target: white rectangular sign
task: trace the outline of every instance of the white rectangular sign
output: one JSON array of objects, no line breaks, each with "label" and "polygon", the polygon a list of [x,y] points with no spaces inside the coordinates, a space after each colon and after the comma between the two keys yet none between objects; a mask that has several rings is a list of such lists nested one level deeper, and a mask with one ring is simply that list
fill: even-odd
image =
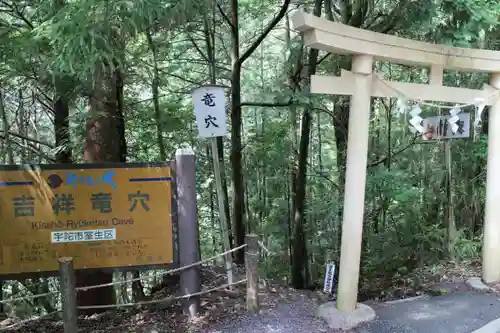
[{"label": "white rectangular sign", "polygon": [[326,265],[326,269],[324,283],[324,287],[323,292],[328,293],[328,294],[332,293],[334,281],[335,268],[335,264],[331,263]]},{"label": "white rectangular sign", "polygon": [[207,138],[212,137],[224,136],[227,134],[226,113],[226,103],[224,91],[224,87],[220,86],[203,86],[193,91],[192,96],[197,125],[199,136]]},{"label": "white rectangular sign", "polygon": [[424,119],[422,124],[425,132],[421,135],[423,140],[451,139],[462,138],[468,138],[470,135],[470,114],[461,112],[456,115],[460,118],[457,122],[458,128],[456,133],[452,133],[451,127],[447,120],[452,117],[450,115],[429,117]]},{"label": "white rectangular sign", "polygon": [[69,243],[78,242],[99,241],[116,240],[116,228],[106,229],[84,230],[77,230],[57,231],[51,232],[51,243]]}]

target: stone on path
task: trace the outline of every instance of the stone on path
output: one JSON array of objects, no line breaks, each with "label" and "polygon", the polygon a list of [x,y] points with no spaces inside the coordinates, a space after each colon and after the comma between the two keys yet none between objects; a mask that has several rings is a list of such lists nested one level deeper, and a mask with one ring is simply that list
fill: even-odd
[{"label": "stone on path", "polygon": [[467,278],[466,284],[471,288],[476,291],[481,291],[486,292],[491,291],[491,288],[482,282],[481,278],[477,277],[472,277],[468,279]]},{"label": "stone on path", "polygon": [[370,307],[364,304],[358,303],[357,307],[354,311],[350,312],[344,312],[337,309],[335,302],[328,302],[320,305],[316,311],[316,315],[320,318],[326,321],[329,327],[333,329],[348,330],[356,327],[364,323],[366,323],[375,319],[376,315],[375,311]]}]

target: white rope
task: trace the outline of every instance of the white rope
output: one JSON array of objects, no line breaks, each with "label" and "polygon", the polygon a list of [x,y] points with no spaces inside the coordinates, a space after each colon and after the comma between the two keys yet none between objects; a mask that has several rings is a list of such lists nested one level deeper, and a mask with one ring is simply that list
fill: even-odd
[{"label": "white rope", "polygon": [[[184,266],[179,268],[173,269],[163,273],[163,276],[168,275],[200,265],[204,263],[210,262],[220,257],[238,250],[248,246],[245,244],[225,252],[206,259],[201,260],[195,263]],[[130,282],[138,281],[152,278],[148,276],[144,276],[142,277],[125,280],[118,281],[97,285],[76,288],[76,291],[84,291],[101,288],[111,286],[118,285]]]},{"label": "white rope", "polygon": [[11,302],[21,301],[39,298],[53,295],[61,293],[58,291],[52,291],[54,292],[49,292],[40,294],[32,295],[21,297],[5,300],[1,300],[0,303],[2,304],[13,303]]},{"label": "white rope", "polygon": [[[143,305],[150,305],[168,302],[171,302],[182,299],[188,299],[192,297],[200,296],[208,294],[218,290],[224,289],[232,286],[242,284],[247,282],[247,279],[242,279],[242,280],[229,284],[220,285],[220,286],[194,293],[177,297],[169,297],[162,299],[158,300],[146,301],[142,301],[133,303],[119,304],[98,305],[92,306],[82,306],[78,307],[79,310],[98,309],[120,308],[123,307],[133,307]],[[51,313],[34,318],[24,320],[19,322],[0,329],[0,332],[9,330],[31,322],[34,322],[51,316],[62,311],[56,311]]]},{"label": "white rope", "polygon": [[133,303],[119,304],[98,305],[90,306],[82,306],[78,307],[79,310],[98,309],[120,308],[123,307],[131,307],[143,305],[149,305],[168,302],[171,302],[182,299],[189,299],[189,298],[203,295],[222,289],[227,288],[234,285],[238,285],[247,282],[247,279],[242,279],[242,280],[229,284],[225,284],[217,287],[195,293],[181,296],[177,297],[169,297],[162,299],[158,300],[146,301],[142,301]]},{"label": "white rope", "polygon": [[276,253],[271,251],[268,249],[266,247],[263,243],[263,242],[259,240],[258,243],[259,246],[269,255],[276,255]]},{"label": "white rope", "polygon": [[[225,252],[206,259],[201,260],[195,263],[178,268],[170,270],[162,274],[162,276],[168,275],[203,264],[214,260],[220,257],[241,249],[248,245],[244,244]],[[125,280],[122,280],[108,283],[90,286],[76,288],[76,291],[84,291],[118,285],[136,281],[144,280],[154,278],[151,276],[142,276],[142,277]],[[4,300],[0,300],[0,304],[5,304],[14,302],[27,300],[59,294],[60,294],[60,290],[51,292],[27,296]]]}]

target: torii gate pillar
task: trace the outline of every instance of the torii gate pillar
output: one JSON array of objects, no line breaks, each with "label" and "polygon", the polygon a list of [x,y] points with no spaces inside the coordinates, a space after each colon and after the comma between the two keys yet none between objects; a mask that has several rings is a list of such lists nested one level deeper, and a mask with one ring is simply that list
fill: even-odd
[{"label": "torii gate pillar", "polygon": [[[500,99],[496,99],[492,106],[488,115],[488,150],[487,167],[486,194],[483,249],[482,263],[483,273],[483,282],[490,283],[500,281]],[[490,85],[497,89],[500,89],[500,73],[493,73],[491,80]]]},{"label": "torii gate pillar", "polygon": [[373,57],[369,55],[354,55],[352,62],[352,71],[355,81],[356,93],[351,96],[349,120],[344,199],[343,222],[342,227],[341,250],[337,304],[338,309],[342,311],[352,311],[356,308],[357,300],[363,225],[367,159],[369,134],[369,125],[371,105],[372,85],[372,71]]}]

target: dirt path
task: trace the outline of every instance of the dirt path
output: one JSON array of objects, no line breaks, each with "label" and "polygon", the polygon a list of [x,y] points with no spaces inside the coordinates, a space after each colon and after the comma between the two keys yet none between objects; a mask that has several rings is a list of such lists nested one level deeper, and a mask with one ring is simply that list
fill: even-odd
[{"label": "dirt path", "polygon": [[[325,322],[314,317],[314,311],[319,304],[327,300],[322,292],[299,291],[280,284],[264,283],[260,289],[261,312],[257,315],[247,315],[245,308],[245,286],[241,285],[229,290],[220,290],[204,296],[201,301],[200,316],[195,320],[188,320],[182,313],[182,308],[179,302],[165,306],[158,306],[112,311],[99,315],[79,318],[79,333],[267,333],[289,333],[310,332],[339,333],[328,328]],[[478,327],[500,314],[500,286],[497,293],[471,296],[470,290],[465,287],[460,276],[474,276],[468,271],[441,275],[439,284],[434,277],[421,281],[419,290],[414,291],[405,283],[392,282],[389,290],[383,288],[385,297],[374,301],[377,313],[378,320],[349,333],[392,333],[394,328],[401,329],[397,332],[426,333],[438,333],[447,332],[468,333],[473,327]],[[63,333],[62,323],[56,318],[20,325],[16,320],[8,319],[0,323],[0,329],[15,324],[15,328],[2,331],[16,333]],[[421,290],[431,290],[436,289],[435,295],[439,295],[428,302],[423,300],[412,304],[399,304],[384,308],[383,302],[391,298],[398,298],[402,296],[413,296]],[[208,289],[225,283],[225,276],[205,268],[203,272],[203,285]],[[154,294],[154,299],[163,299],[179,292],[180,288],[174,283],[169,283],[167,288],[161,289]],[[446,321],[440,324],[436,320]],[[450,323],[458,325],[453,328]]]},{"label": "dirt path", "polygon": [[324,332],[333,333],[334,331],[328,328],[325,322],[317,318],[315,318],[313,314],[317,304],[306,296],[299,296],[287,301],[283,301],[271,308],[262,311],[257,315],[246,315],[240,316],[236,319],[227,320],[212,327],[198,332],[209,333],[296,333],[313,332],[317,333]]}]

